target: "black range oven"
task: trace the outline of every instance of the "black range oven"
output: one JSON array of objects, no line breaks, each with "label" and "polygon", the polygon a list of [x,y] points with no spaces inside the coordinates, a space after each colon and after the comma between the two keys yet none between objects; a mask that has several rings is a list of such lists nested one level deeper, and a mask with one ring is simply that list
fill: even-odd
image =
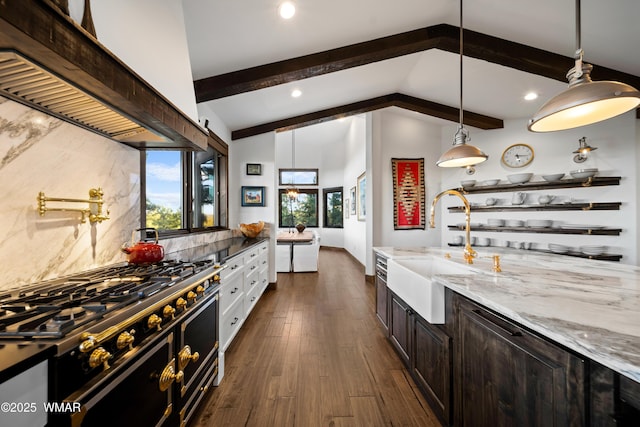
[{"label": "black range oven", "polygon": [[196,407],[217,375],[219,266],[212,262],[190,262],[166,261],[148,266],[118,266],[60,279],[31,288],[23,289],[17,294],[0,296],[0,338],[19,338],[23,340],[45,340],[56,344],[56,354],[49,362],[48,385],[48,401],[66,404],[67,411],[48,413],[48,426],[183,426],[188,422]]}]

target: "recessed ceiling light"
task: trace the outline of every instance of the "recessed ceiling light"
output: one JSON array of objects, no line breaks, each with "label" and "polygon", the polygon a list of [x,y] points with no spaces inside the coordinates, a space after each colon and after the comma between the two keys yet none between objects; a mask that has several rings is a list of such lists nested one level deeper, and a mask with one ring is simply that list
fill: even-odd
[{"label": "recessed ceiling light", "polygon": [[300,97],[302,94],[301,90],[297,89],[293,89],[291,93],[291,97],[296,98]]},{"label": "recessed ceiling light", "polygon": [[296,10],[295,5],[293,2],[289,1],[284,1],[286,2],[281,3],[278,9],[279,15],[284,19],[288,19],[292,18],[295,14]]},{"label": "recessed ceiling light", "polygon": [[528,92],[524,97],[525,100],[529,101],[534,100],[538,98],[538,94],[534,92]]}]

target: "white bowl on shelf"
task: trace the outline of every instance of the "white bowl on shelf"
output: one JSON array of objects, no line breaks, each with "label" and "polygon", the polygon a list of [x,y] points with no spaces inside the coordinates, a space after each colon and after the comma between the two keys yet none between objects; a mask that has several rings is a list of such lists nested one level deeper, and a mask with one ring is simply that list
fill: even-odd
[{"label": "white bowl on shelf", "polygon": [[476,180],[464,180],[460,182],[460,183],[462,187],[471,187],[475,186],[476,182]]},{"label": "white bowl on shelf", "polygon": [[570,251],[570,247],[563,245],[550,243],[549,242],[548,247],[551,252],[560,254],[564,254]]},{"label": "white bowl on shelf", "polygon": [[478,237],[477,240],[476,244],[477,246],[486,247],[491,245],[491,239],[486,237]]},{"label": "white bowl on shelf", "polygon": [[551,227],[553,222],[552,220],[534,219],[529,219],[527,220],[526,221],[526,226],[530,228],[547,228]]},{"label": "white bowl on shelf", "polygon": [[504,226],[505,222],[505,220],[504,219],[494,218],[490,218],[487,220],[487,224],[490,226],[496,227],[500,227]]},{"label": "white bowl on shelf", "polygon": [[498,179],[491,179],[489,180],[485,180],[483,181],[483,185],[488,186],[492,186],[496,185],[501,181]]},{"label": "white bowl on shelf", "polygon": [[596,256],[604,254],[606,251],[606,246],[592,245],[586,245],[584,246],[580,246],[579,248],[580,252],[581,252],[586,255]]},{"label": "white bowl on shelf", "polygon": [[505,220],[505,226],[510,227],[523,227],[524,225],[524,221],[516,219],[509,219]]},{"label": "white bowl on shelf", "polygon": [[554,182],[559,181],[566,175],[563,173],[555,173],[557,174],[552,174],[542,175],[542,177],[545,181],[550,182]]},{"label": "white bowl on shelf", "polygon": [[588,169],[580,169],[572,171],[570,173],[572,177],[578,179],[582,179],[592,177],[596,175],[599,169],[595,168],[590,168]]},{"label": "white bowl on shelf", "polygon": [[513,174],[507,175],[507,178],[510,182],[515,184],[524,183],[528,182],[532,177],[534,173],[520,173],[516,174]]}]

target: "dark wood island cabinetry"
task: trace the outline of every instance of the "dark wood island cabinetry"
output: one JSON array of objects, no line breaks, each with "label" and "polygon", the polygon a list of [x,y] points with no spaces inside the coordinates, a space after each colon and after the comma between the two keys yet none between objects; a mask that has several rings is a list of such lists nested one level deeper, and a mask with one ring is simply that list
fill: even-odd
[{"label": "dark wood island cabinetry", "polygon": [[389,322],[389,339],[396,351],[407,367],[412,377],[438,417],[444,425],[450,425],[452,421],[451,391],[452,379],[452,348],[450,336],[446,333],[447,325],[434,325],[425,320],[410,307],[407,303],[392,292],[389,292],[390,315]]},{"label": "dark wood island cabinetry", "polygon": [[[565,343],[575,339],[574,335],[561,336],[563,324],[547,322],[540,329],[528,323],[527,311],[517,311],[523,303],[510,305],[509,295],[514,294],[513,289],[505,288],[503,297],[499,286],[511,286],[511,277],[480,274],[476,276],[441,276],[438,280],[445,288],[445,315],[443,324],[432,324],[416,312],[420,302],[399,297],[394,291],[398,276],[391,275],[386,281],[377,282],[376,312],[385,329],[385,334],[433,411],[444,426],[480,426],[640,426],[640,382],[634,380],[634,364],[629,365],[629,374],[612,359],[594,357],[607,340],[589,336],[595,347],[591,354],[586,346],[585,353]],[[406,250],[407,256],[415,258],[417,251]],[[541,289],[551,284],[542,282]]]},{"label": "dark wood island cabinetry", "polygon": [[513,323],[456,294],[453,299],[456,327],[455,396],[456,426],[582,426],[587,425],[586,408],[587,363],[581,358],[527,331]]}]

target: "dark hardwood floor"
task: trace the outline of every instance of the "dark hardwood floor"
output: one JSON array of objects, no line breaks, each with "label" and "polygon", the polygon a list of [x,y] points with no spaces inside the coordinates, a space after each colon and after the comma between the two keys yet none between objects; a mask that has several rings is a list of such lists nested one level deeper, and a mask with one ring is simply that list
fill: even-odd
[{"label": "dark hardwood floor", "polygon": [[225,376],[220,386],[211,390],[199,408],[191,427],[214,426],[368,426],[436,426],[440,425],[391,346],[387,341],[375,315],[374,284],[366,283],[363,268],[343,251],[321,249],[319,273],[278,273],[277,289],[266,291],[227,351],[225,361]]}]

